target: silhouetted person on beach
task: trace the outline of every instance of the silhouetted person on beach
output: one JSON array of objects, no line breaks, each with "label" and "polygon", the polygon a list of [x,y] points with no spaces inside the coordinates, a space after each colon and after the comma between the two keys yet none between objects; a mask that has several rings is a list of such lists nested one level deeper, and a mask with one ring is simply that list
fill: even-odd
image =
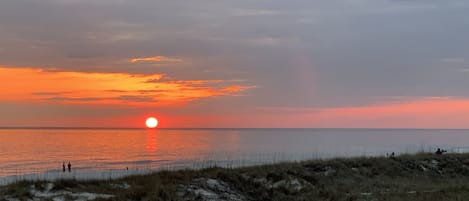
[{"label": "silhouetted person on beach", "polygon": [[448,151],[438,148],[436,152],[434,153],[437,155],[441,155],[446,152]]},{"label": "silhouetted person on beach", "polygon": [[65,162],[63,162],[62,169],[64,173],[66,171]]},{"label": "silhouetted person on beach", "polygon": [[71,163],[69,161],[68,166],[68,171],[71,172]]}]

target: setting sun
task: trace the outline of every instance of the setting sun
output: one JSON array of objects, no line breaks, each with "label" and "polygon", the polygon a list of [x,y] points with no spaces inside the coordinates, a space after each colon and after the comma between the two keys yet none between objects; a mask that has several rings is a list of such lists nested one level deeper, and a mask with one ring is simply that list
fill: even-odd
[{"label": "setting sun", "polygon": [[146,126],[149,128],[156,128],[158,125],[158,121],[157,119],[153,117],[150,117],[146,119]]}]

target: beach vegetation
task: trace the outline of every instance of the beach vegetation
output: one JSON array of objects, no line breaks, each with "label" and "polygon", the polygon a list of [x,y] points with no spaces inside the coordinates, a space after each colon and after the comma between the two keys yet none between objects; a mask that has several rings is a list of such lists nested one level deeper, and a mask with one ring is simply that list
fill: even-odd
[{"label": "beach vegetation", "polygon": [[[72,197],[84,192],[101,196],[95,196],[95,200],[214,200],[279,200],[317,200],[332,201],[375,200],[400,200],[425,201],[465,200],[469,195],[469,154],[451,154],[437,155],[430,153],[420,153],[418,154],[405,154],[392,158],[380,157],[337,158],[296,162],[286,162],[268,165],[236,168],[226,168],[214,167],[198,170],[162,171],[147,175],[138,175],[117,179],[81,181],[73,180],[56,180],[49,192],[70,192],[67,196]],[[22,199],[35,198],[31,192],[31,186],[35,186],[36,191],[44,191],[48,181],[22,181],[0,188],[1,195]]]}]

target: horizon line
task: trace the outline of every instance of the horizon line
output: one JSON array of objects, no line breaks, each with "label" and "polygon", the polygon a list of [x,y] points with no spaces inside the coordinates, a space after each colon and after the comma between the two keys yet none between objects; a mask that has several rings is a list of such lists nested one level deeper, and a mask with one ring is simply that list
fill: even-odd
[{"label": "horizon line", "polygon": [[56,129],[60,130],[61,129],[65,130],[69,129],[71,130],[75,129],[90,130],[96,129],[97,130],[111,130],[115,129],[132,130],[155,130],[159,129],[168,130],[194,130],[198,129],[198,130],[221,129],[254,129],[355,129],[360,130],[358,129],[377,130],[384,129],[393,130],[391,129],[398,130],[469,130],[469,128],[408,128],[404,127],[400,128],[378,128],[368,127],[370,128],[362,127],[351,127],[353,128],[347,127],[165,127],[157,128],[135,127],[90,127],[68,126],[0,126],[0,130],[6,130],[10,129],[14,130],[19,129],[17,130],[24,129],[41,129],[45,130],[50,129]]}]

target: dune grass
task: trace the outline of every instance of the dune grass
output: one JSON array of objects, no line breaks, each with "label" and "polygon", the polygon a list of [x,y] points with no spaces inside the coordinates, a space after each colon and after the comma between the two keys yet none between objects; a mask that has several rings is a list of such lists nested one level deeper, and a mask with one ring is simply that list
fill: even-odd
[{"label": "dune grass", "polygon": [[[217,167],[199,170],[162,171],[157,173],[141,176],[134,176],[113,180],[89,181],[59,180],[54,182],[54,191],[66,190],[73,192],[86,192],[115,195],[110,200],[186,200],[178,193],[197,178],[209,178],[224,181],[248,200],[307,200],[342,201],[365,200],[398,200],[427,201],[466,200],[469,196],[469,154],[456,154],[436,155],[424,153],[412,155],[404,155],[393,158],[377,157],[341,158],[333,159],[283,163],[268,165],[229,169]],[[27,200],[33,196],[29,191],[33,184],[39,190],[47,181],[27,182],[23,181],[0,188],[0,194]],[[287,185],[277,185],[293,180],[300,181],[300,190]],[[127,184],[129,188],[115,188],[120,184]]]}]

